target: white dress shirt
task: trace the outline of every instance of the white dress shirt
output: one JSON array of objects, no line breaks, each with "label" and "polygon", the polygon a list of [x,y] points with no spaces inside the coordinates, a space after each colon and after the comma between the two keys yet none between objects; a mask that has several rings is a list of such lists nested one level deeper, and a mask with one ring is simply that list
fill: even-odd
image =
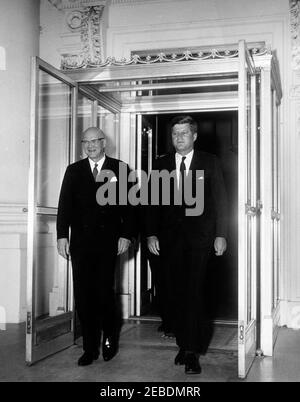
[{"label": "white dress shirt", "polygon": [[89,158],[88,158],[90,165],[92,173],[93,173],[94,168],[97,163],[97,165],[96,169],[97,169],[99,175],[99,173],[102,167],[105,160],[105,153],[104,156],[97,162],[95,162]]},{"label": "white dress shirt", "polygon": [[[177,183],[179,187],[180,173],[180,166],[182,159],[183,156],[176,152],[175,155],[176,168],[177,182]],[[185,164],[186,175],[187,175],[190,168],[191,161],[194,153],[194,150],[192,150],[186,155],[185,156],[184,164]]]}]

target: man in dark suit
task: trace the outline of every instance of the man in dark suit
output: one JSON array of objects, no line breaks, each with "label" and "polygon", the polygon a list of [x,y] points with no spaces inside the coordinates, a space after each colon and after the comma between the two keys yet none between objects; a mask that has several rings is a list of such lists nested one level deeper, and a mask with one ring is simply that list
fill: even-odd
[{"label": "man in dark suit", "polygon": [[[102,173],[109,173],[111,185],[117,189],[118,181],[128,177],[129,170],[127,165],[122,161],[108,157],[105,153],[106,138],[102,130],[92,126],[83,132],[82,139],[82,146],[88,157],[68,166],[63,181],[60,194],[57,219],[57,245],[59,254],[67,259],[71,256],[73,275],[75,304],[82,330],[84,354],[78,359],[78,364],[82,366],[88,365],[98,358],[100,345],[101,331],[103,331],[102,348],[103,357],[106,362],[115,356],[117,350],[116,307],[114,289],[114,277],[116,259],[117,255],[126,252],[130,244],[133,233],[133,219],[132,208],[129,204],[125,205],[102,205],[97,198],[99,189],[104,183],[98,180]],[[125,176],[120,173],[123,168],[126,172]],[[71,229],[71,236],[69,244],[69,229]]]},{"label": "man in dark suit", "polygon": [[[188,208],[183,198],[181,205],[175,204],[176,197],[170,197],[170,205],[163,205],[160,199],[158,206],[151,205],[148,209],[146,220],[148,249],[155,255],[160,255],[161,261],[161,268],[165,277],[166,291],[166,303],[165,308],[175,334],[179,351],[175,359],[175,365],[185,365],[185,374],[197,374],[201,372],[199,361],[199,356],[205,347],[207,339],[208,324],[206,314],[204,293],[207,264],[210,253],[213,247],[217,256],[221,256],[226,251],[226,194],[221,170],[217,158],[210,154],[194,150],[194,143],[197,137],[197,123],[189,116],[178,116],[171,122],[172,134],[172,142],[176,152],[158,159],[157,163],[152,172],[157,171],[176,172],[173,189],[175,194],[178,187],[194,192],[198,180],[204,180],[204,209],[202,215],[187,214]],[[185,181],[188,177],[192,179],[192,186],[188,188]],[[151,186],[151,192],[163,191],[162,187],[158,189]]]}]

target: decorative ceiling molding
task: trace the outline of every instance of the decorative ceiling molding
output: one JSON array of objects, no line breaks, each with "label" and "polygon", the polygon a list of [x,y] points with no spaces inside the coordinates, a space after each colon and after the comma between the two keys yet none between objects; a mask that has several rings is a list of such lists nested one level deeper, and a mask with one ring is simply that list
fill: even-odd
[{"label": "decorative ceiling molding", "polygon": [[112,6],[117,5],[135,4],[156,3],[161,2],[159,3],[168,2],[177,2],[181,0],[111,0],[111,4]]},{"label": "decorative ceiling molding", "polygon": [[[75,62],[79,69],[81,66],[101,64],[104,60],[104,46],[102,20],[102,17],[106,1],[101,1],[101,5],[85,6],[75,10],[63,10],[66,14],[65,20],[68,30],[72,32],[71,37],[74,33],[74,43],[76,40],[76,50],[71,53],[67,48],[61,50],[61,64],[63,69],[73,68]],[[67,33],[69,39],[71,34]]]},{"label": "decorative ceiling molding", "polygon": [[105,6],[107,2],[107,0],[48,0],[53,6],[60,10],[81,9],[79,8],[94,6]]},{"label": "decorative ceiling molding", "polygon": [[0,203],[0,233],[27,233],[27,214],[28,210],[27,208],[27,204],[10,204]]},{"label": "decorative ceiling molding", "polygon": [[290,22],[291,26],[292,48],[292,67],[295,71],[300,69],[300,1],[298,0],[290,0]]},{"label": "decorative ceiling molding", "polygon": [[[229,59],[238,57],[238,49],[232,49],[228,50],[224,49],[212,49],[203,51],[199,50],[199,52],[187,50],[182,53],[178,53],[166,54],[162,52],[156,55],[151,54],[142,56],[135,54],[129,59],[124,58],[117,60],[113,57],[109,57],[103,62],[95,62],[88,61],[81,55],[63,55],[61,68],[65,70],[73,69],[92,68],[99,68],[113,65],[114,66],[126,66],[134,64],[143,64],[141,65],[160,63],[176,63],[184,61],[195,61],[213,59]],[[265,47],[260,49],[256,48],[250,49],[250,54],[257,56],[262,56],[270,53],[270,49]]]}]

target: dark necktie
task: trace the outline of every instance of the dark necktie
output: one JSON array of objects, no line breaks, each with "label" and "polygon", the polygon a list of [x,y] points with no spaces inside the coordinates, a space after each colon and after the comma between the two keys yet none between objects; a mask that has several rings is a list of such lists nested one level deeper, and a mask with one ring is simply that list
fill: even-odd
[{"label": "dark necktie", "polygon": [[96,181],[96,178],[98,174],[98,172],[97,168],[98,164],[96,163],[95,163],[93,171],[94,180]]},{"label": "dark necktie", "polygon": [[182,205],[184,205],[184,185],[185,173],[186,167],[184,162],[186,158],[187,157],[183,156],[180,165],[180,184],[179,188],[181,189],[182,201]]}]

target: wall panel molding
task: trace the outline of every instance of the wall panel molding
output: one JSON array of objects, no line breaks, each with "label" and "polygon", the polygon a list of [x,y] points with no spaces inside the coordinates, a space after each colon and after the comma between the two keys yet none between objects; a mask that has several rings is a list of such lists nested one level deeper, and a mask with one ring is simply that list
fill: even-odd
[{"label": "wall panel molding", "polygon": [[27,204],[8,204],[0,203],[0,233],[27,233]]}]

